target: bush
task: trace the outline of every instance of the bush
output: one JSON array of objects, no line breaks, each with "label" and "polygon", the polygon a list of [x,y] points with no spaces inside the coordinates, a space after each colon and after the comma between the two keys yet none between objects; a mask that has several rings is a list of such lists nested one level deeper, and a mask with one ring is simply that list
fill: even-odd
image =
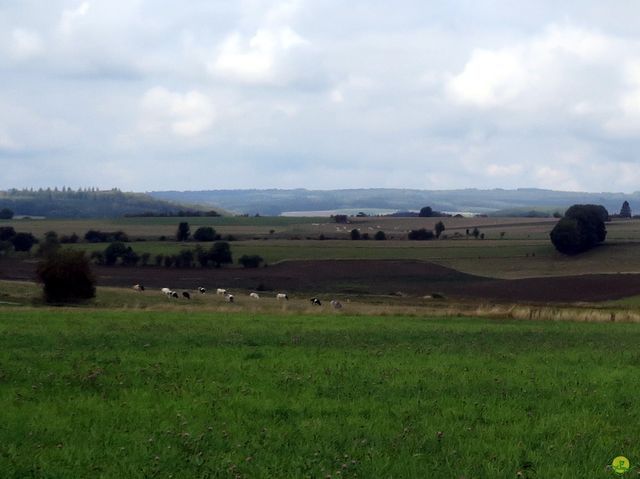
[{"label": "bush", "polygon": [[261,256],[257,255],[243,255],[238,259],[238,263],[242,265],[245,268],[258,268],[264,260]]},{"label": "bush", "polygon": [[128,242],[129,240],[128,235],[122,231],[108,232],[104,232],[97,230],[90,230],[85,233],[84,238],[87,241],[91,243],[121,242]]},{"label": "bush", "polygon": [[50,303],[73,302],[89,299],[95,297],[95,278],[91,270],[89,262],[83,252],[73,251],[59,251],[40,262],[37,267],[37,278],[44,286],[44,300]]},{"label": "bush", "polygon": [[380,230],[381,231],[376,232],[375,236],[374,234],[374,239],[378,241],[386,240],[386,236],[385,232]]},{"label": "bush", "polygon": [[446,229],[444,223],[441,221],[439,221],[435,226],[435,234],[437,238],[440,238],[441,235],[445,230]]},{"label": "bush", "polygon": [[344,224],[348,223],[348,216],[346,215],[341,214],[333,216],[334,222],[340,224]]},{"label": "bush", "polygon": [[422,208],[421,209],[418,216],[421,217],[429,217],[433,216],[433,211],[431,207],[427,206]]},{"label": "bush", "polygon": [[124,243],[117,241],[119,242],[112,242],[104,251],[104,261],[106,265],[110,266],[116,264],[117,260],[122,257],[128,252],[127,248]]},{"label": "bush", "polygon": [[33,246],[38,240],[30,233],[16,233],[10,240],[14,247],[15,251],[30,251]]},{"label": "bush", "polygon": [[216,240],[216,231],[211,227],[199,227],[193,235],[193,238],[197,241],[207,242]]},{"label": "bush", "polygon": [[416,230],[411,230],[408,235],[408,240],[432,240],[435,236],[433,232],[424,228]]},{"label": "bush", "polygon": [[350,236],[351,240],[359,240],[362,238],[358,229],[352,229],[350,233]]},{"label": "bush", "polygon": [[75,233],[70,234],[72,235],[62,235],[60,238],[60,243],[65,244],[73,243],[77,243],[79,239],[79,236]]},{"label": "bush", "polygon": [[0,209],[0,219],[12,219],[14,215],[14,213],[11,209],[7,208],[4,208]]}]

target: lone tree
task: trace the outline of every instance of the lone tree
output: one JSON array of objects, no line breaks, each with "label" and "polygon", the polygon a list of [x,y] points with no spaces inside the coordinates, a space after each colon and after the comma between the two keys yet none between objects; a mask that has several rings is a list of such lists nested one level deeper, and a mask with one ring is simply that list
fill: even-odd
[{"label": "lone tree", "polygon": [[441,235],[445,230],[446,229],[444,223],[441,221],[439,221],[435,226],[435,232],[436,238],[439,238]]},{"label": "lone tree", "polygon": [[38,240],[30,233],[18,232],[10,239],[16,251],[24,251],[22,252],[30,251],[33,246]]},{"label": "lone tree", "polygon": [[352,229],[350,233],[351,240],[359,240],[362,238],[358,229]]},{"label": "lone tree", "polygon": [[180,222],[178,228],[176,232],[176,240],[179,241],[186,241],[189,239],[190,233],[190,228],[188,222]]},{"label": "lone tree", "polygon": [[89,261],[83,252],[77,251],[61,250],[47,257],[37,265],[37,278],[44,286],[43,292],[45,301],[51,303],[77,302],[95,297],[95,278],[91,270]]},{"label": "lone tree", "polygon": [[562,253],[570,255],[577,254],[594,247],[605,240],[607,232],[605,226],[605,222],[608,218],[608,213],[605,208],[600,205],[574,205],[565,212],[565,218],[560,219],[553,229],[550,234],[550,238],[556,249]]},{"label": "lone tree", "polygon": [[431,207],[427,206],[426,206],[422,208],[421,209],[418,216],[421,217],[429,217],[433,216],[433,211]]},{"label": "lone tree", "polygon": [[209,252],[209,260],[218,268],[223,264],[229,264],[233,262],[232,255],[229,243],[225,242],[215,242]]},{"label": "lone tree", "polygon": [[386,235],[384,231],[380,230],[374,235],[374,240],[381,241],[386,240]]},{"label": "lone tree", "polygon": [[7,208],[4,208],[0,209],[0,219],[12,219],[14,215],[14,213],[11,209]]},{"label": "lone tree", "polygon": [[624,201],[621,208],[619,216],[623,218],[631,218],[632,216],[632,212],[629,204],[628,201]]}]

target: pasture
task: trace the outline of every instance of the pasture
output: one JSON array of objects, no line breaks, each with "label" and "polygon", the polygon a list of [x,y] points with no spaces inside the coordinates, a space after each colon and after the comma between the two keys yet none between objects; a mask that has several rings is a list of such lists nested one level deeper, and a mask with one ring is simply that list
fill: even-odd
[{"label": "pasture", "polygon": [[636,348],[640,335],[637,324],[605,324],[428,317],[420,315],[281,314],[240,312],[22,308],[0,307],[0,473],[2,477],[201,478],[403,477],[412,478],[613,477],[607,466],[616,455],[626,455],[634,465],[640,463],[639,410],[635,407],[640,389],[640,358]]}]

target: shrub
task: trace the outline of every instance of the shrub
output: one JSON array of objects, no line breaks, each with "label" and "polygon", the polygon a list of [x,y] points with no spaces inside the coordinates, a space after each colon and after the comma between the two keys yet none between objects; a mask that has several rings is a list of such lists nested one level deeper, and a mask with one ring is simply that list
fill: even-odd
[{"label": "shrub", "polygon": [[433,216],[433,211],[431,207],[427,206],[426,206],[422,208],[421,209],[419,213],[419,217],[429,217]]},{"label": "shrub", "polygon": [[127,252],[127,247],[122,242],[116,241],[118,242],[112,242],[104,251],[104,260],[106,265],[110,266],[115,264],[119,258],[122,258]]},{"label": "shrub", "polygon": [[362,238],[358,229],[352,229],[350,233],[350,236],[351,240],[359,240]]},{"label": "shrub", "polygon": [[193,235],[193,237],[196,241],[200,241],[205,242],[214,241],[216,237],[216,231],[211,227],[199,227]]},{"label": "shrub", "polygon": [[15,251],[30,251],[33,246],[38,240],[30,233],[16,233],[10,240],[14,247]]},{"label": "shrub", "polygon": [[415,230],[411,230],[408,235],[408,239],[411,240],[432,240],[435,236],[433,232],[424,228],[420,228],[422,229]]},{"label": "shrub", "polygon": [[238,259],[238,263],[242,265],[245,268],[258,268],[264,260],[261,256],[257,255],[243,255]]},{"label": "shrub", "polygon": [[14,215],[14,213],[11,209],[7,208],[4,208],[0,209],[0,219],[12,219]]},{"label": "shrub", "polygon": [[374,234],[374,239],[380,241],[388,239],[386,237],[386,236],[385,232],[380,230],[381,231],[376,232],[375,236]]},{"label": "shrub", "polygon": [[59,251],[40,262],[37,267],[37,278],[44,286],[44,300],[50,303],[73,302],[89,299],[95,297],[95,278],[91,270],[89,262],[83,252],[73,251]]},{"label": "shrub", "polygon": [[445,230],[446,229],[444,223],[441,221],[439,221],[435,226],[435,232],[436,238],[440,238],[441,235]]},{"label": "shrub", "polygon": [[129,240],[127,234],[122,231],[108,232],[104,232],[97,230],[90,230],[85,233],[84,238],[87,241],[91,243],[114,242],[118,241],[121,242],[128,242]]}]

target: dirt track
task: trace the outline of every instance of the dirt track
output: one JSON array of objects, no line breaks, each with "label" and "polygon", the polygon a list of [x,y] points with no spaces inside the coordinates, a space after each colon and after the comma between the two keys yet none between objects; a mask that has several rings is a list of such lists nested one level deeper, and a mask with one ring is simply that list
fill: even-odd
[{"label": "dirt track", "polygon": [[[194,288],[201,285],[210,288],[220,287],[250,290],[301,292],[312,294],[328,293],[363,294],[391,294],[399,292],[410,295],[424,295],[437,292],[453,297],[508,301],[552,302],[602,301],[640,294],[640,274],[593,275],[505,280],[484,278],[466,274],[428,262],[397,260],[327,260],[323,261],[290,261],[258,269],[171,269],[152,267],[93,267],[100,286],[129,286],[139,282],[150,288],[170,287],[175,288]],[[4,259],[0,263],[0,279],[19,280],[34,280],[35,263]]]}]

